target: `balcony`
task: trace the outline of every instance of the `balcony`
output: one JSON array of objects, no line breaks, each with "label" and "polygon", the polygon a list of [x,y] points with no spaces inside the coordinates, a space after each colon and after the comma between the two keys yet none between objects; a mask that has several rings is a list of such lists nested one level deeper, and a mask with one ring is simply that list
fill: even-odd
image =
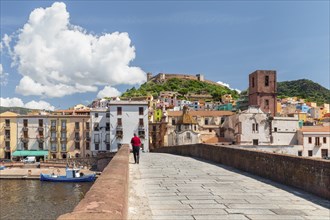
[{"label": "balcony", "polygon": [[57,150],[58,149],[54,148],[49,149],[52,151],[50,152],[57,152]]},{"label": "balcony", "polygon": [[139,131],[144,131],[145,129],[146,128],[142,125],[139,125],[138,128]]},{"label": "balcony", "polygon": [[81,139],[79,136],[75,136],[77,137],[74,137],[74,141],[76,142],[80,142],[80,138]]},{"label": "balcony", "polygon": [[5,146],[4,151],[6,152],[10,152],[11,150],[10,146]]},{"label": "balcony", "polygon": [[25,125],[22,129],[22,131],[28,131],[28,127],[26,126]]},{"label": "balcony", "polygon": [[61,148],[61,152],[67,152],[67,149],[65,148]]},{"label": "balcony", "polygon": [[104,142],[106,143],[110,143],[110,140],[109,139],[105,139]]},{"label": "balcony", "polygon": [[52,131],[56,131],[56,129],[57,131],[56,126],[51,126],[50,129]]},{"label": "balcony", "polygon": [[4,138],[5,141],[9,141],[10,139],[10,135],[5,135]]},{"label": "balcony", "polygon": [[50,142],[56,142],[57,140],[57,138],[55,137],[50,137]]},{"label": "balcony", "polygon": [[4,124],[4,129],[6,130],[10,130],[10,124],[6,124],[5,126]]},{"label": "balcony", "polygon": [[85,131],[90,131],[90,127],[85,127]]},{"label": "balcony", "polygon": [[60,142],[66,142],[67,141],[67,137],[61,137],[60,140]]},{"label": "balcony", "polygon": [[29,137],[21,137],[21,141],[24,143],[28,143],[29,141]]},{"label": "balcony", "polygon": [[117,130],[116,133],[116,137],[120,139],[124,138],[123,137],[123,133],[122,130]]},{"label": "balcony", "polygon": [[43,126],[39,126],[38,129],[39,132],[41,132],[45,129],[44,128]]},{"label": "balcony", "polygon": [[122,131],[123,129],[122,125],[117,125],[116,130],[118,131]]},{"label": "balcony", "polygon": [[67,131],[67,127],[66,126],[62,126],[61,128],[61,132],[66,132]]},{"label": "balcony", "polygon": [[85,140],[86,142],[90,142],[91,141],[91,137],[86,137]]},{"label": "balcony", "polygon": [[80,128],[79,127],[75,127],[74,130],[76,132],[80,132]]},{"label": "balcony", "polygon": [[44,141],[44,136],[42,135],[37,135],[37,137],[36,137],[38,142],[41,143],[45,142]]}]

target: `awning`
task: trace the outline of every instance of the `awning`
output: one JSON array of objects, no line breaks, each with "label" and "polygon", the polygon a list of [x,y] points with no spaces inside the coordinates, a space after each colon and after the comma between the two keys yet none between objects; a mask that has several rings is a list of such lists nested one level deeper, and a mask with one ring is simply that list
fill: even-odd
[{"label": "awning", "polygon": [[20,151],[16,151],[11,155],[14,156],[43,156],[48,155],[48,151],[32,150],[30,151],[26,150],[22,150]]}]

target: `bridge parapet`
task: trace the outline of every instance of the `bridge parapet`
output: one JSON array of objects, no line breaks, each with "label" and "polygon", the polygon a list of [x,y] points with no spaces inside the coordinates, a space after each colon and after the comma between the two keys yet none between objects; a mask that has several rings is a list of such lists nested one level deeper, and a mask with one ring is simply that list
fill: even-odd
[{"label": "bridge parapet", "polygon": [[306,191],[327,199],[330,199],[330,190],[329,186],[330,180],[330,161],[311,158],[305,158],[296,156],[250,150],[226,146],[219,146],[203,144],[197,144],[193,145],[189,145],[173,146],[154,149],[154,152],[175,154],[185,156],[195,157],[212,161],[239,169],[283,184],[299,188]]},{"label": "bridge parapet", "polygon": [[123,145],[115,155],[108,165],[103,171],[100,177],[99,177],[85,196],[75,208],[73,212],[62,215],[58,218],[59,220],[86,219],[127,219],[128,203],[129,164],[129,155],[130,151],[128,145]]}]

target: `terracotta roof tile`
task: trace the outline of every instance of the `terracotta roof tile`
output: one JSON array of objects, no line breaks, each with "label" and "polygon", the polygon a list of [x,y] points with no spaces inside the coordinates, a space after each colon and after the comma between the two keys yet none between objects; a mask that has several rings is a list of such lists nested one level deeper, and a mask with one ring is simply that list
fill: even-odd
[{"label": "terracotta roof tile", "polygon": [[[234,112],[228,111],[189,111],[189,114],[192,116],[211,117],[222,116],[229,116],[235,114]],[[168,111],[168,116],[175,117],[182,116],[183,112],[181,111]]]},{"label": "terracotta roof tile", "polygon": [[330,126],[303,126],[300,130],[300,131],[305,132],[330,132]]}]

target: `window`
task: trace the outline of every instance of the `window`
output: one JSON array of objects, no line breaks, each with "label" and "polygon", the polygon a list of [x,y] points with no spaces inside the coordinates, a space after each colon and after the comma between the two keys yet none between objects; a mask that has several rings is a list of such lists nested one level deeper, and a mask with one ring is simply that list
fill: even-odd
[{"label": "window", "polygon": [[274,132],[277,132],[277,127],[274,127]]},{"label": "window", "polygon": [[56,138],[56,132],[51,132],[51,138]]},{"label": "window", "polygon": [[23,120],[23,125],[24,127],[28,127],[28,120],[26,119]]},{"label": "window", "polygon": [[117,107],[117,115],[122,115],[122,107]]},{"label": "window", "polygon": [[88,122],[86,122],[86,129],[89,130],[90,128],[90,123]]},{"label": "window", "polygon": [[153,130],[155,133],[156,129],[156,126],[154,124],[153,126]]},{"label": "window", "polygon": [[57,145],[56,147],[56,142],[52,142],[51,145],[51,151],[56,151]]},{"label": "window", "polygon": [[66,138],[66,132],[61,132],[61,138]]},{"label": "window", "polygon": [[189,139],[191,139],[191,135],[190,132],[187,132],[186,134],[186,138]]},{"label": "window", "polygon": [[298,156],[302,156],[302,151],[298,151]]},{"label": "window", "polygon": [[10,130],[5,130],[5,139],[10,139]]},{"label": "window", "polygon": [[144,111],[143,107],[139,107],[139,115],[143,115],[143,111]]},{"label": "window", "polygon": [[312,141],[312,137],[308,137],[308,143],[310,143],[311,145]]},{"label": "window", "polygon": [[105,127],[106,131],[110,131],[110,123],[106,123],[106,129]]},{"label": "window", "polygon": [[327,138],[325,137],[323,137],[323,143],[327,143]]},{"label": "window", "polygon": [[265,108],[269,108],[269,100],[267,98],[265,101]]},{"label": "window", "polygon": [[86,150],[90,150],[90,143],[88,142],[86,142]]},{"label": "window", "polygon": [[321,149],[321,156],[322,158],[327,157],[328,157],[328,149]]},{"label": "window", "polygon": [[80,142],[75,142],[75,149],[80,150]]},{"label": "window", "polygon": [[106,143],[110,143],[110,134],[106,134],[105,141]]},{"label": "window", "polygon": [[79,127],[79,122],[75,122],[75,129],[76,129],[80,130],[79,129],[80,125]]},{"label": "window", "polygon": [[97,143],[95,143],[95,150],[99,150],[99,144]]},{"label": "window", "polygon": [[252,126],[252,131],[254,132],[258,132],[258,123],[253,123]]},{"label": "window", "polygon": [[10,141],[6,141],[5,144],[5,150],[10,150]]},{"label": "window", "polygon": [[94,114],[95,118],[98,118],[99,114],[98,116],[98,113],[96,113]]},{"label": "window", "polygon": [[143,119],[139,119],[139,126],[144,126],[144,122]]},{"label": "window", "polygon": [[253,145],[258,145],[258,139],[253,139]]},{"label": "window", "polygon": [[110,151],[110,144],[106,144],[106,150]]},{"label": "window", "polygon": [[61,122],[62,128],[66,128],[66,120],[62,120]]},{"label": "window", "polygon": [[110,113],[106,113],[106,118],[110,118]]},{"label": "window", "polygon": [[39,127],[43,127],[43,119],[39,119]]},{"label": "window", "polygon": [[51,120],[51,128],[52,130],[56,129],[56,120]]},{"label": "window", "polygon": [[205,118],[205,123],[204,121],[205,125],[207,125],[209,124],[209,122],[208,118]]},{"label": "window", "polygon": [[313,151],[312,150],[308,150],[308,156],[313,156]]},{"label": "window", "polygon": [[252,77],[252,88],[256,87],[255,86],[255,79],[256,78]]},{"label": "window", "polygon": [[95,134],[94,137],[94,143],[99,143],[100,141],[99,134]]},{"label": "window", "polygon": [[41,142],[39,142],[38,146],[39,144],[39,150],[42,150],[43,148],[43,143]]},{"label": "window", "polygon": [[172,125],[175,125],[176,123],[175,119],[172,119]]},{"label": "window", "polygon": [[10,121],[11,120],[7,119],[5,121],[5,126],[8,127],[10,126]]},{"label": "window", "polygon": [[320,138],[319,137],[315,137],[315,144],[316,146],[320,146]]},{"label": "window", "polygon": [[269,75],[265,76],[265,86],[269,86],[269,76],[267,76]]},{"label": "window", "polygon": [[99,131],[99,123],[95,123],[94,126],[94,131]]},{"label": "window", "polygon": [[61,144],[61,151],[66,151],[66,143],[64,142],[62,143]]},{"label": "window", "polygon": [[122,119],[121,118],[117,118],[117,124],[118,126],[122,126]]},{"label": "window", "polygon": [[80,140],[79,132],[75,132],[75,140],[78,141]]}]

